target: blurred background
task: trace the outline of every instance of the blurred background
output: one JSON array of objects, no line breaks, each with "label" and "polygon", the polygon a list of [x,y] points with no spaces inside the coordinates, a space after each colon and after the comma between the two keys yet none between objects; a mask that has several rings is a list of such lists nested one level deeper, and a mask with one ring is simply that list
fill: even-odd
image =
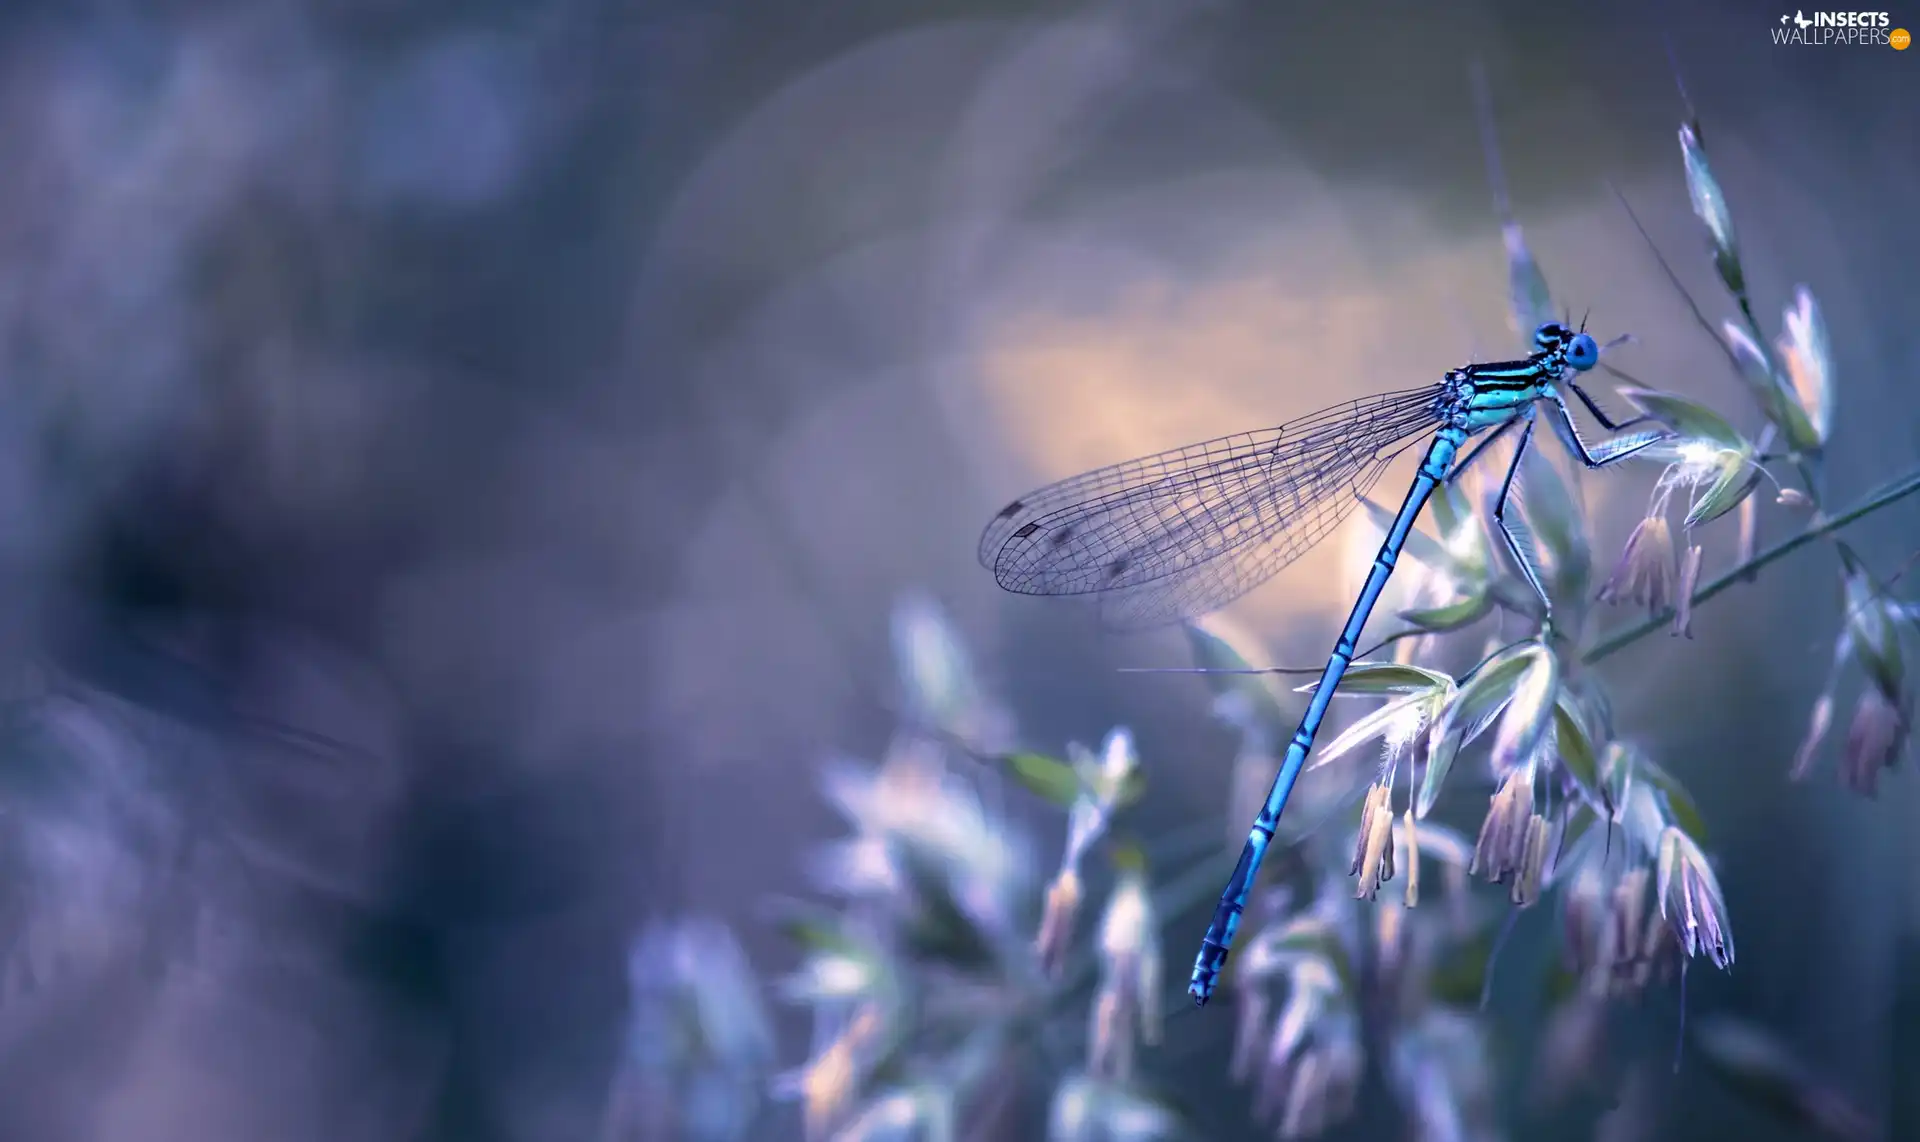
[{"label": "blurred background", "polygon": [[[1054,747],[1130,725],[1156,789],[1145,822],[1220,819],[1232,745],[1197,679],[1116,672],[1189,661],[1178,636],[1103,636],[1082,612],[1000,594],[973,558],[979,526],[1011,496],[1083,468],[1428,381],[1453,364],[1513,355],[1503,254],[1467,74],[1484,61],[1516,211],[1557,294],[1604,336],[1635,333],[1622,365],[1655,386],[1734,407],[1740,389],[1606,186],[1616,184],[1716,323],[1723,316],[1680,166],[1670,40],[1740,227],[1757,309],[1769,318],[1806,282],[1832,329],[1838,402],[1829,484],[1842,503],[1920,457],[1917,59],[1884,49],[1776,47],[1774,8],[1741,3],[1545,4],[963,3],[386,0],[15,0],[0,12],[0,648],[8,726],[0,1136],[25,1140],[550,1140],[598,1138],[626,1036],[628,945],[646,921],[697,913],[731,925],[762,976],[793,965],[763,901],[810,892],[800,856],[840,827],[815,785],[823,757],[878,754],[892,731],[889,606],[919,588],[945,607],[1027,739]],[[1701,609],[1691,642],[1649,638],[1607,665],[1621,720],[1690,784],[1710,821],[1742,954],[1733,974],[1693,973],[1692,1009],[1742,1014],[1777,1030],[1896,1138],[1919,1138],[1920,999],[1912,991],[1920,907],[1913,775],[1893,772],[1874,801],[1785,776],[1827,666],[1840,604],[1832,552],[1815,546]],[[1280,662],[1318,662],[1368,551],[1356,532],[1234,608]],[[1804,1137],[1686,1069],[1655,1068],[1646,1137]],[[1182,1016],[1162,1081],[1210,1092],[1225,1067],[1227,1017]],[[1884,570],[1916,547],[1920,508],[1900,504],[1849,535]],[[1608,561],[1645,501],[1647,477],[1591,482]],[[1237,1102],[1208,1111],[1201,1137],[1256,1137]],[[1170,918],[1169,969],[1182,972],[1199,913]],[[779,1058],[806,1057],[806,1022],[776,1013]],[[798,1139],[799,1117],[772,1105],[749,1136]],[[1057,846],[1058,814],[1031,813],[1036,833]]]}]

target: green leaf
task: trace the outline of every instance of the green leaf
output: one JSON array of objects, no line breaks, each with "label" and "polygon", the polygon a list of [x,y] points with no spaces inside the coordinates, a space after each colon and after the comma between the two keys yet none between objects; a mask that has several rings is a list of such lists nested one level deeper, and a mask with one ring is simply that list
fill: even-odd
[{"label": "green leaf", "polygon": [[1609,798],[1613,808],[1613,817],[1630,843],[1648,857],[1656,852],[1661,836],[1672,822],[1672,814],[1664,797],[1643,769],[1644,756],[1635,748],[1616,742],[1609,746],[1604,768],[1610,775]]},{"label": "green leaf", "polygon": [[1635,759],[1635,767],[1640,775],[1663,795],[1670,821],[1697,844],[1705,845],[1707,837],[1705,821],[1691,796],[1677,778],[1649,758],[1639,754]]},{"label": "green leaf", "polygon": [[1691,529],[1717,518],[1734,509],[1755,490],[1761,478],[1760,469],[1751,462],[1751,453],[1746,451],[1725,451],[1718,456],[1715,481],[1708,490],[1693,502],[1684,521],[1684,528]]},{"label": "green leaf", "polygon": [[1511,697],[1513,687],[1532,664],[1534,653],[1545,653],[1536,643],[1529,646],[1511,649],[1486,664],[1455,693],[1429,731],[1427,760],[1415,802],[1416,818],[1425,818],[1434,806],[1460,750],[1466,744],[1468,732],[1478,729],[1486,719]]},{"label": "green leaf", "polygon": [[1591,807],[1583,803],[1577,803],[1569,812],[1564,830],[1552,858],[1547,884],[1556,885],[1565,875],[1574,871],[1580,866],[1578,845],[1602,819]]},{"label": "green leaf", "polygon": [[1663,424],[1681,437],[1711,443],[1722,449],[1751,454],[1751,446],[1727,420],[1711,408],[1676,394],[1630,386],[1621,386],[1619,393],[1642,412]]},{"label": "green leaf", "polygon": [[[1419,667],[1389,662],[1359,662],[1351,665],[1337,686],[1335,693],[1361,695],[1410,694],[1451,686],[1454,682],[1448,674]],[[1319,685],[1317,681],[1298,688],[1300,693],[1312,693]]]},{"label": "green leaf", "polygon": [[1608,744],[1603,751],[1599,762],[1600,790],[1603,800],[1612,813],[1616,821],[1622,820],[1626,796],[1632,780],[1633,764],[1633,752],[1623,743],[1616,741]]},{"label": "green leaf", "polygon": [[1434,633],[1445,633],[1468,626],[1489,614],[1492,609],[1492,601],[1485,592],[1477,592],[1457,602],[1434,608],[1403,611],[1400,617],[1407,622],[1423,630]]},{"label": "green leaf", "polygon": [[1597,798],[1599,793],[1598,763],[1591,738],[1572,695],[1563,690],[1559,695],[1554,710],[1555,750],[1561,767],[1586,791]]},{"label": "green leaf", "polygon": [[1506,650],[1482,667],[1479,671],[1463,682],[1441,719],[1449,732],[1482,727],[1485,720],[1504,706],[1512,696],[1514,688],[1539,657],[1550,653],[1537,642],[1530,642]]},{"label": "green leaf", "polygon": [[1514,685],[1494,741],[1493,762],[1496,772],[1502,773],[1527,764],[1535,755],[1553,725],[1559,687],[1559,670],[1556,655],[1543,651],[1532,656],[1532,661]]},{"label": "green leaf", "polygon": [[1429,730],[1429,747],[1415,803],[1416,818],[1425,819],[1438,800],[1446,780],[1462,746],[1461,734],[1441,731],[1441,727],[1437,725]]},{"label": "green leaf", "polygon": [[1398,696],[1356,720],[1331,742],[1320,750],[1308,766],[1308,773],[1345,756],[1364,743],[1377,738],[1384,738],[1391,727],[1413,708],[1432,703],[1430,695],[1412,694]]},{"label": "green leaf", "polygon": [[1072,765],[1059,759],[1031,751],[1018,751],[1005,756],[1001,759],[1014,778],[1027,789],[1043,799],[1063,808],[1070,807],[1082,792],[1083,783]]}]

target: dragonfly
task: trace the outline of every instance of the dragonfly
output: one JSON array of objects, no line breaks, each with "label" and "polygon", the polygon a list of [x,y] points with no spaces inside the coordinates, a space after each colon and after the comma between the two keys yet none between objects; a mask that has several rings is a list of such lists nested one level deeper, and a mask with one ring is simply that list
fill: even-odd
[{"label": "dragonfly", "polygon": [[[1514,564],[1542,603],[1542,634],[1551,633],[1552,610],[1533,534],[1508,508],[1541,408],[1570,451],[1590,470],[1623,461],[1671,435],[1663,429],[1637,429],[1649,416],[1615,422],[1576,379],[1598,365],[1603,349],[1582,325],[1549,320],[1533,333],[1533,352],[1524,359],[1461,366],[1431,385],[1354,400],[1270,429],[1232,435],[1105,467],[1049,485],[1009,503],[987,524],[978,555],[1003,589],[1026,595],[1091,597],[1109,628],[1144,629],[1191,619],[1219,609],[1268,580],[1336,529],[1400,454],[1431,433],[1431,441],[1366,577],[1223,893],[1195,961],[1188,993],[1200,1007],[1211,997],[1238,930],[1253,884],[1328,707],[1417,517],[1435,490],[1458,479],[1496,441],[1516,431],[1519,437],[1491,513]],[[1589,444],[1569,411],[1569,393],[1612,435]]]}]

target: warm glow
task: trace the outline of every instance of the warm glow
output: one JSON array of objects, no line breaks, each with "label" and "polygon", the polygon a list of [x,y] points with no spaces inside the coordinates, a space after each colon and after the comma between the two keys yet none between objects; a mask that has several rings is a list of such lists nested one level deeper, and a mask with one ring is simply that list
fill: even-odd
[{"label": "warm glow", "polygon": [[[1352,397],[1421,383],[1382,365],[1369,331],[1387,327],[1394,311],[1389,299],[1356,292],[1302,296],[1271,282],[1238,280],[1180,291],[1158,284],[1131,291],[1111,312],[1087,316],[1026,315],[998,329],[981,364],[1007,442],[1041,481],[1222,434],[1269,426]],[[1306,557],[1233,609],[1258,626],[1290,616],[1342,608],[1350,601],[1378,546],[1379,533],[1357,508],[1340,538]],[[1376,499],[1397,507],[1414,460],[1410,454],[1383,481]],[[1429,370],[1435,376],[1450,363],[1437,362]],[[1342,540],[1360,536],[1359,549]]]}]

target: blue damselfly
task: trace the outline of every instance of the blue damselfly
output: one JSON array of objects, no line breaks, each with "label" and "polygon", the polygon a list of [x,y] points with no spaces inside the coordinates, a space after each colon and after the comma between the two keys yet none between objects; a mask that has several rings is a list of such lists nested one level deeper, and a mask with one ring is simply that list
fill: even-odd
[{"label": "blue damselfly", "polygon": [[[1436,488],[1459,477],[1496,440],[1518,426],[1518,442],[1491,513],[1514,563],[1543,603],[1543,622],[1550,630],[1551,610],[1533,538],[1521,519],[1506,512],[1515,479],[1532,438],[1538,404],[1546,401],[1552,426],[1586,467],[1597,468],[1630,457],[1666,435],[1660,430],[1628,431],[1647,417],[1615,423],[1573,379],[1598,364],[1602,349],[1585,330],[1547,321],[1534,332],[1535,353],[1523,360],[1466,365],[1431,386],[1355,400],[1269,430],[1233,435],[1088,472],[1038,490],[1009,504],[987,525],[978,553],[1003,589],[1027,595],[1092,596],[1108,626],[1137,630],[1194,618],[1223,607],[1266,581],[1325,537],[1354,509],[1395,458],[1426,433],[1434,435],[1331,654],[1224,892],[1195,963],[1188,993],[1202,1006],[1211,996],[1265,853],[1328,707],[1416,518]],[[1582,438],[1565,401],[1571,392],[1613,437],[1591,445]],[[1461,458],[1469,439],[1490,433]]]}]

